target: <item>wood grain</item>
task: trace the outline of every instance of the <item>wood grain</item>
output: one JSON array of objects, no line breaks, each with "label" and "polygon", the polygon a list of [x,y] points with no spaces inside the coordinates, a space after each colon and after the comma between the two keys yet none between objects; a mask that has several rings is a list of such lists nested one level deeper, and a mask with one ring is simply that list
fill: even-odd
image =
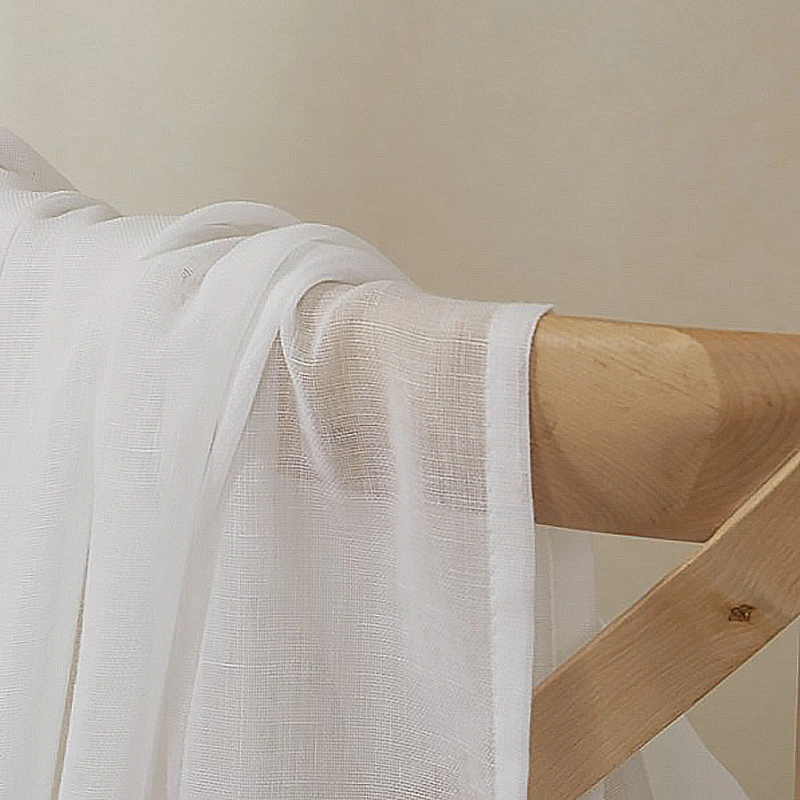
[{"label": "wood grain", "polygon": [[730,331],[625,322],[600,318],[559,316],[550,311],[538,321],[531,354],[531,452],[536,522],[573,529],[688,541],[705,542],[744,498],[755,491],[800,443],[800,335],[789,333]]},{"label": "wood grain", "polygon": [[800,614],[800,450],[792,451],[773,475],[743,501],[696,554],[659,582],[638,601],[536,687],[532,708],[529,800],[571,800],[586,791],[711,690]]}]

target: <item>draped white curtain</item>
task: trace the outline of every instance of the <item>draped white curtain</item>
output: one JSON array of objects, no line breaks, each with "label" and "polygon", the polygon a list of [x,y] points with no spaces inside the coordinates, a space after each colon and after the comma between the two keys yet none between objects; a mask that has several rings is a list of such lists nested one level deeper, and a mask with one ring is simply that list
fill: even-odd
[{"label": "draped white curtain", "polygon": [[[10,130],[0,129],[0,738],[0,795],[21,800],[245,798],[483,798],[523,800],[526,792],[531,688],[597,630],[591,550],[586,535],[534,530],[528,428],[530,347],[537,321],[551,304],[468,302],[426,294],[369,244],[342,229],[302,222],[270,205],[224,201],[181,216],[122,216],[106,203],[82,194]],[[746,796],[682,718],[585,796],[631,800],[672,797],[729,800]]]}]

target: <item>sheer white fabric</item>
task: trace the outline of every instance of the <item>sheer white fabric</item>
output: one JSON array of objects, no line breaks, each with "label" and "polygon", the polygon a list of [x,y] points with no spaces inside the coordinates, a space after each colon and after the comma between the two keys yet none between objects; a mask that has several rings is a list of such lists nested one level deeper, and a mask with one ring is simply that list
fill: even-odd
[{"label": "sheer white fabric", "polygon": [[[529,454],[529,355],[536,324],[551,304],[467,302],[423,293],[378,251],[345,230],[301,222],[274,207],[248,202],[220,202],[181,216],[127,216],[80,192],[11,131],[0,129],[0,730],[0,796],[23,800],[244,798],[439,798],[521,800],[526,796],[531,688],[597,630],[591,551],[584,535],[535,530]],[[681,719],[585,796],[645,800],[690,780],[674,797],[728,800],[746,795]]]}]

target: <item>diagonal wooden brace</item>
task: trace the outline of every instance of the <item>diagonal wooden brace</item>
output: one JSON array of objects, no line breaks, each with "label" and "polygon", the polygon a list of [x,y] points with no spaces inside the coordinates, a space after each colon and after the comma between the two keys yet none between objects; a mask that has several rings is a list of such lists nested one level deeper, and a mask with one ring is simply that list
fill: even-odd
[{"label": "diagonal wooden brace", "polygon": [[686,711],[800,615],[800,451],[794,451],[767,481],[742,503],[695,555],[671,572],[536,687],[532,707],[528,800],[572,800],[584,793]]}]

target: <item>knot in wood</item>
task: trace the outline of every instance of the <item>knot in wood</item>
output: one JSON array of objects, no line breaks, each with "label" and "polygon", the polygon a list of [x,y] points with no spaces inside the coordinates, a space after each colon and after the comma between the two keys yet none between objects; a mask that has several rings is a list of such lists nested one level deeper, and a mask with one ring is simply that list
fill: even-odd
[{"label": "knot in wood", "polygon": [[741,604],[731,608],[729,614],[728,621],[746,622],[750,622],[751,613],[755,610],[754,606],[747,604]]}]

